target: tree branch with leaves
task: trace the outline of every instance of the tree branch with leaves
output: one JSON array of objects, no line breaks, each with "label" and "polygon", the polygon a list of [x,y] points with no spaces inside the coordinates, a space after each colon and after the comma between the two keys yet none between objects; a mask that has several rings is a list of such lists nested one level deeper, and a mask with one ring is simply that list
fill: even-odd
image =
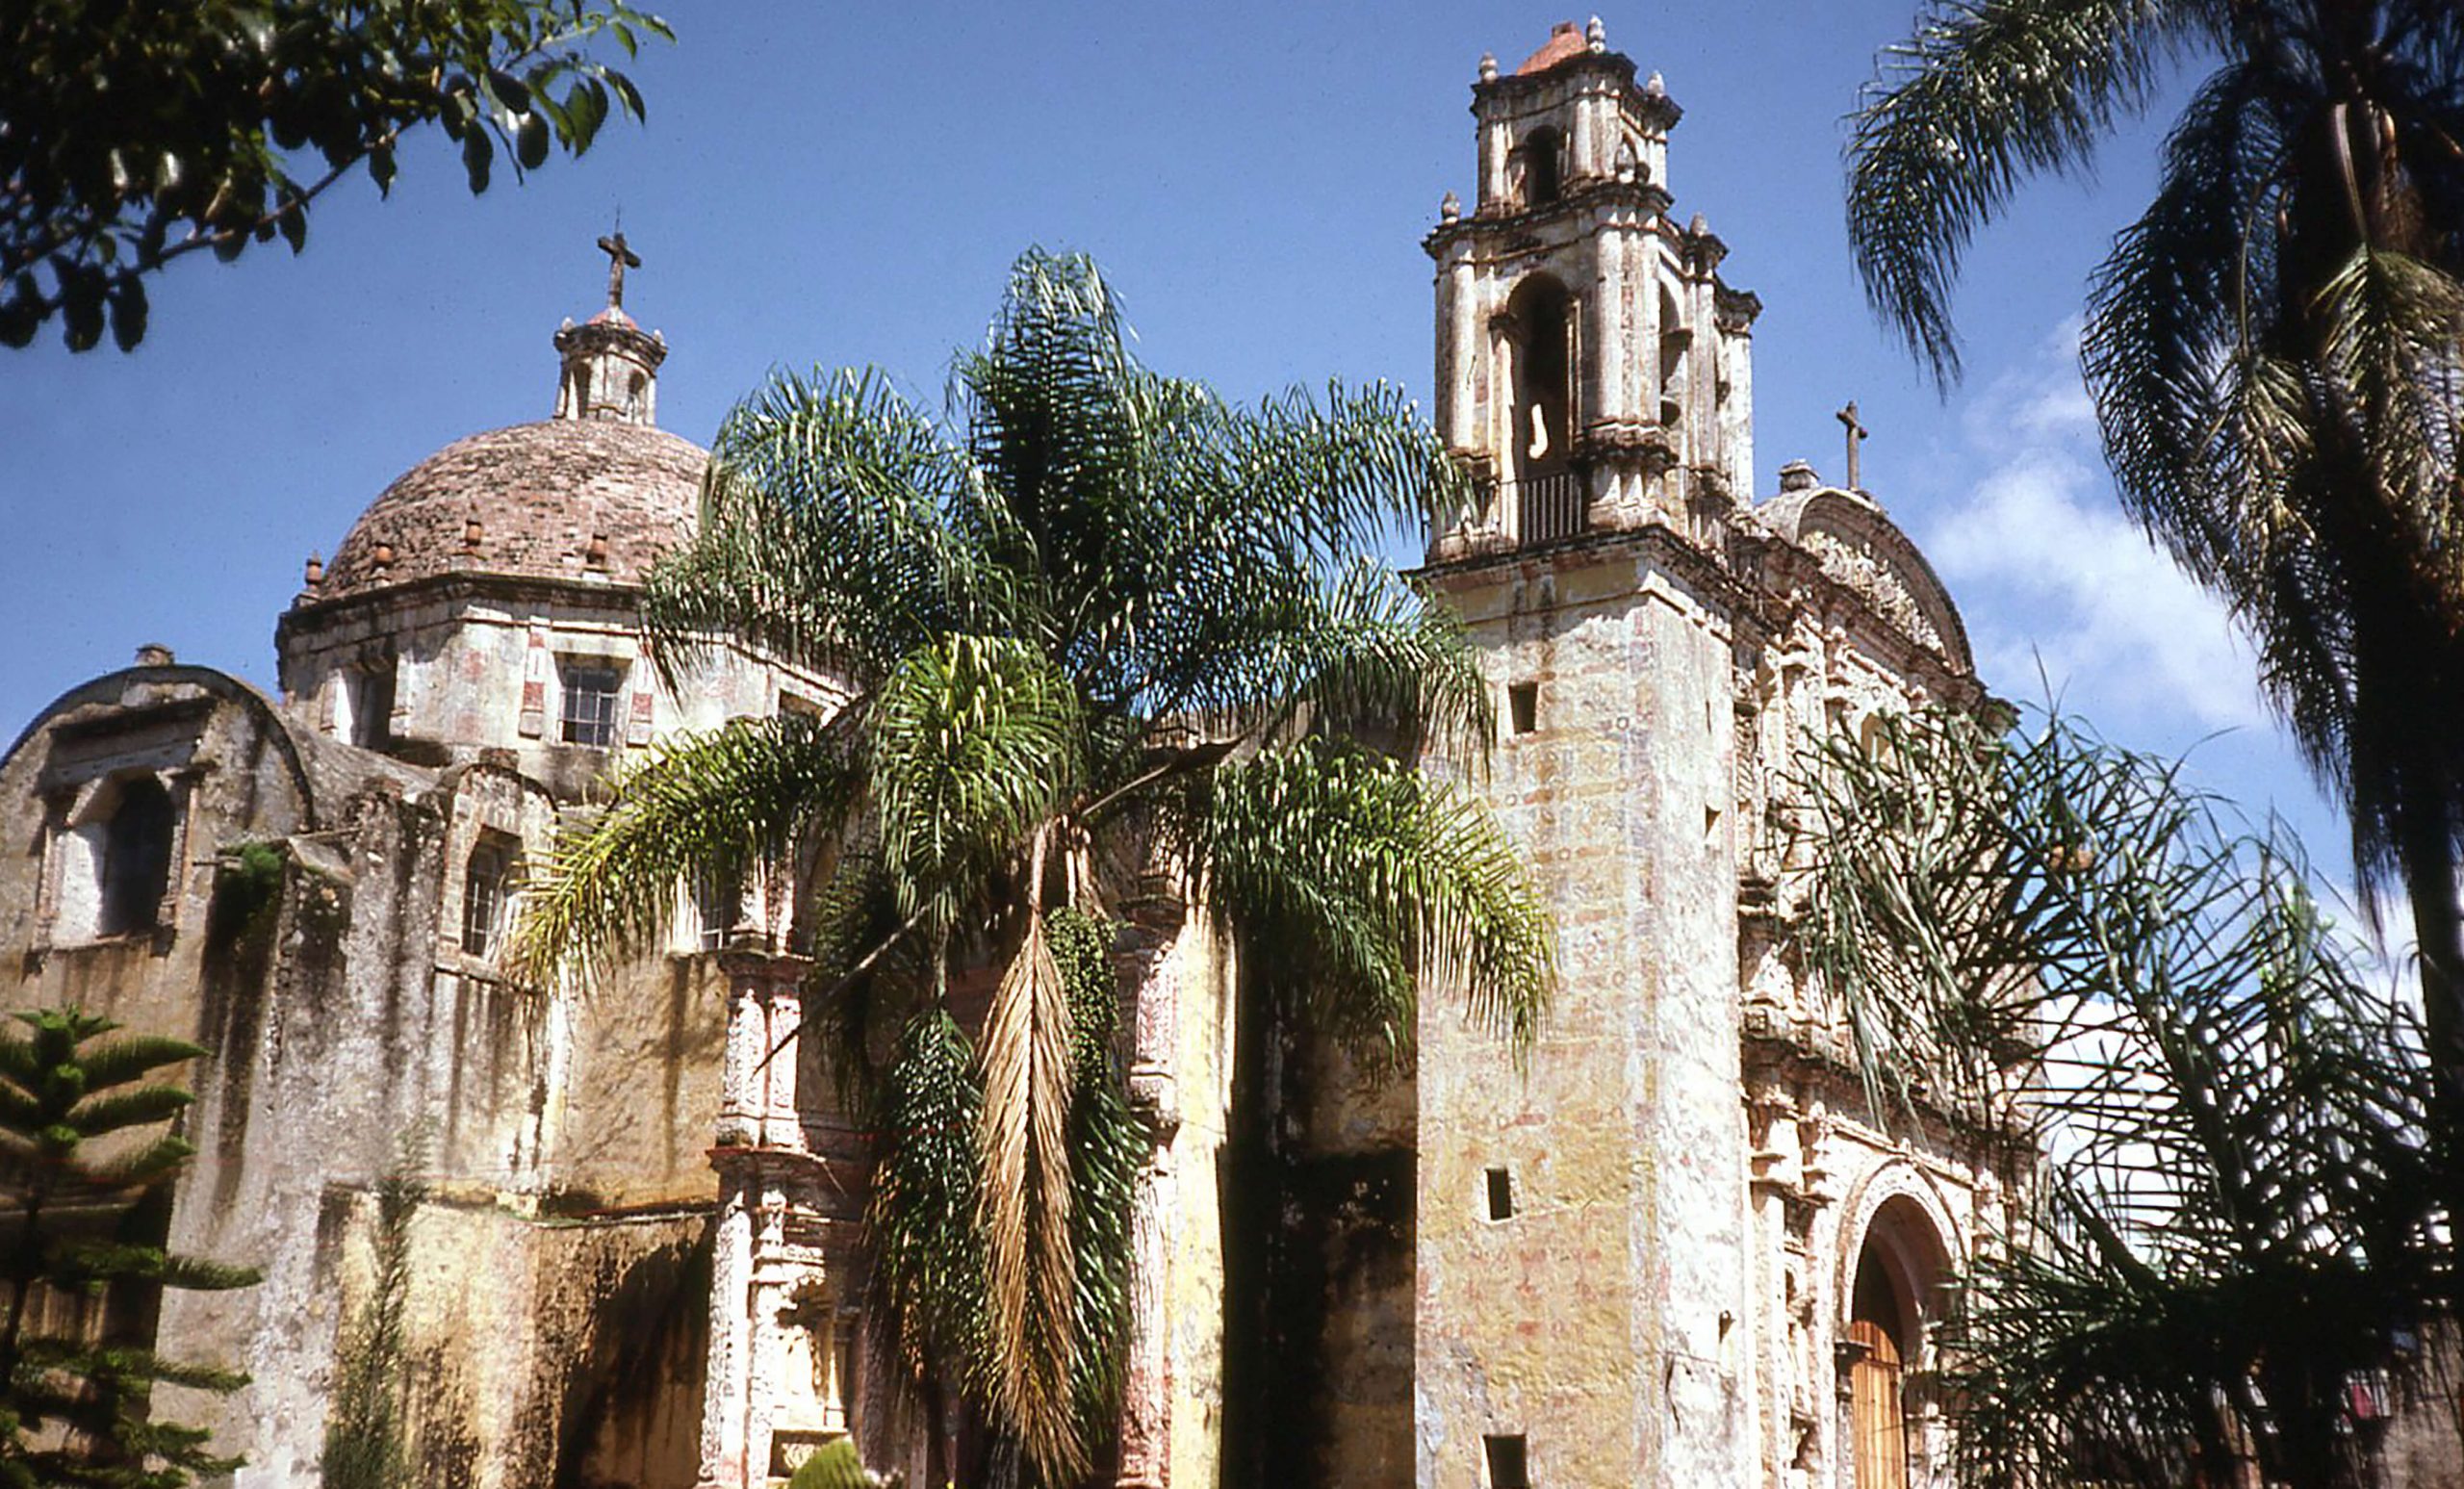
[{"label": "tree branch with leaves", "polygon": [[383,193],[396,177],[404,138],[431,125],[456,145],[471,192],[486,191],[500,158],[520,177],[557,152],[585,152],[612,113],[642,117],[644,101],[629,78],[595,54],[603,43],[632,57],[643,39],[672,36],[662,19],[615,0],[207,0],[169,6],[116,0],[20,0],[0,13],[0,343],[22,347],[55,316],[72,350],[97,346],[107,327],[123,351],[143,339],[149,312],[146,277],[177,259],[206,251],[226,262],[276,238],[300,252],[312,204],[353,170],[364,167]]},{"label": "tree branch with leaves", "polygon": [[2427,1122],[2435,1090],[2424,1030],[2408,1004],[2373,979],[2315,899],[2308,863],[2279,824],[2240,828],[2225,806],[2184,786],[2176,764],[2112,747],[2060,715],[2006,739],[1961,714],[1923,712],[1883,720],[1872,742],[1815,741],[1798,774],[1806,873],[1799,946],[1846,1020],[1880,1111],[1925,1105],[1992,1139],[2030,1141],[2045,1163],[2016,1233],[1981,1243],[1941,1340],[1962,1479],[1976,1486],[2163,1485],[2234,1480],[2252,1460],[2269,1482],[2335,1489],[2366,1470],[2367,1444],[2349,1417],[2348,1387],[2360,1376],[2420,1363],[2401,1347],[2444,1314],[2451,1285],[2441,1150]]}]

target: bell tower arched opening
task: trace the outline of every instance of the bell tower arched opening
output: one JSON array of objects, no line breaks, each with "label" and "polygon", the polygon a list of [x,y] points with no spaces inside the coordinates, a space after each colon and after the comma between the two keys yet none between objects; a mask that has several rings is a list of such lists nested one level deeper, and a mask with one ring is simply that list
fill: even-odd
[{"label": "bell tower arched opening", "polygon": [[1522,164],[1522,205],[1527,210],[1553,204],[1562,197],[1564,141],[1563,133],[1553,128],[1545,127],[1531,131],[1519,150]]},{"label": "bell tower arched opening", "polygon": [[1514,469],[1518,481],[1567,470],[1569,458],[1572,366],[1569,295],[1553,278],[1535,274],[1517,288],[1508,305],[1515,328]]},{"label": "bell tower arched opening", "polygon": [[1574,371],[1577,363],[1572,299],[1562,285],[1547,274],[1533,274],[1517,286],[1508,302],[1508,321],[1512,328],[1513,389],[1510,438],[1512,478],[1518,491],[1518,533],[1524,542],[1544,541],[1582,530],[1583,500],[1579,476],[1572,465]]}]

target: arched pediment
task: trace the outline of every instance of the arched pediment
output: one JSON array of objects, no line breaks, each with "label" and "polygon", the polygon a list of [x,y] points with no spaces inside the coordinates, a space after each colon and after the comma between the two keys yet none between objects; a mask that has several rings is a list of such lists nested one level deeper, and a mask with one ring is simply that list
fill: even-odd
[{"label": "arched pediment", "polygon": [[1940,655],[1960,674],[1973,674],[1974,663],[1964,623],[1945,586],[1917,547],[1874,502],[1861,496],[1833,487],[1812,487],[1784,494],[1755,508],[1754,516],[1766,528],[1812,557],[1826,576],[1860,596],[1877,614],[1920,646]]},{"label": "arched pediment", "polygon": [[[141,665],[101,676],[68,689],[28,722],[0,759],[0,773],[10,768],[30,746],[46,738],[50,726],[67,716],[102,706],[125,710],[139,717],[184,706],[236,708],[246,713],[257,735],[273,749],[296,797],[301,826],[312,831],[320,827],[317,793],[299,738],[272,704],[250,683],[216,669],[194,664]],[[185,729],[192,733],[202,733],[202,721]]]}]

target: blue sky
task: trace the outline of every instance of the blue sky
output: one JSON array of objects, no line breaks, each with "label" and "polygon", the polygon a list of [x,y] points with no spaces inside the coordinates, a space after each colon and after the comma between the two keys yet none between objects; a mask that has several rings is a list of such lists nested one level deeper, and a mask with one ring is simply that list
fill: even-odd
[{"label": "blue sky", "polygon": [[[771,367],[873,363],[937,401],[952,349],[980,336],[1013,254],[1030,243],[1091,251],[1122,289],[1148,361],[1246,398],[1297,381],[1388,379],[1424,393],[1432,352],[1430,268],[1419,245],[1447,190],[1472,194],[1469,85],[1484,49],[1512,68],[1566,13],[1517,6],[1423,3],[1308,10],[1184,4],[841,7],[702,3],[668,11],[680,38],[633,68],[652,106],[647,127],[611,124],[598,150],[472,199],[445,141],[409,150],[390,203],[355,179],[319,204],[304,257],[262,250],[233,268],[188,261],[156,281],[151,336],[138,352],[0,351],[0,729],[10,734],[54,695],[154,640],[271,689],[271,629],[312,550],[329,553],[360,509],[399,472],[460,434],[546,416],[553,398],[552,329],[601,303],[605,261],[591,245],[618,213],[645,265],[629,281],[629,309],[669,338],[660,423],[698,442]],[[1840,474],[1839,403],[1858,398],[1869,428],[1864,482],[1932,554],[1964,608],[1989,683],[2022,701],[2053,688],[2119,741],[2194,757],[2205,783],[2294,817],[2323,862],[2342,862],[2342,834],[2259,707],[2248,660],[2217,612],[2118,514],[2070,351],[2086,276],[2147,193],[2164,116],[2115,140],[2095,180],[2036,186],[1972,253],[1959,312],[1970,353],[1968,382],[1941,398],[1867,314],[1846,260],[1838,157],[1846,115],[1880,48],[1911,25],[1912,0],[1667,0],[1604,14],[1610,45],[1660,72],[1686,114],[1671,143],[1671,188],[1731,244],[1726,278],[1762,296],[1756,371],[1759,484],[1797,455]]]}]

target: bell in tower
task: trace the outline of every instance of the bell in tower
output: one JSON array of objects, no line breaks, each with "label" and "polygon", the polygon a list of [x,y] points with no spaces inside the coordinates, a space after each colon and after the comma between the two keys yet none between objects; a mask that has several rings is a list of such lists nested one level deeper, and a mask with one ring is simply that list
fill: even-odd
[{"label": "bell in tower", "polygon": [[1704,542],[1752,485],[1750,329],[1759,302],[1722,284],[1716,272],[1726,248],[1700,218],[1675,226],[1667,168],[1667,134],[1682,114],[1656,75],[1637,85],[1633,61],[1608,50],[1597,16],[1586,29],[1560,22],[1545,45],[1509,74],[1484,57],[1472,102],[1478,134],[1478,185],[1474,210],[1466,216],[1452,201],[1424,244],[1437,265],[1437,419],[1441,435],[1480,479],[1485,499],[1433,534],[1432,557],[1452,557],[1662,523]]}]

